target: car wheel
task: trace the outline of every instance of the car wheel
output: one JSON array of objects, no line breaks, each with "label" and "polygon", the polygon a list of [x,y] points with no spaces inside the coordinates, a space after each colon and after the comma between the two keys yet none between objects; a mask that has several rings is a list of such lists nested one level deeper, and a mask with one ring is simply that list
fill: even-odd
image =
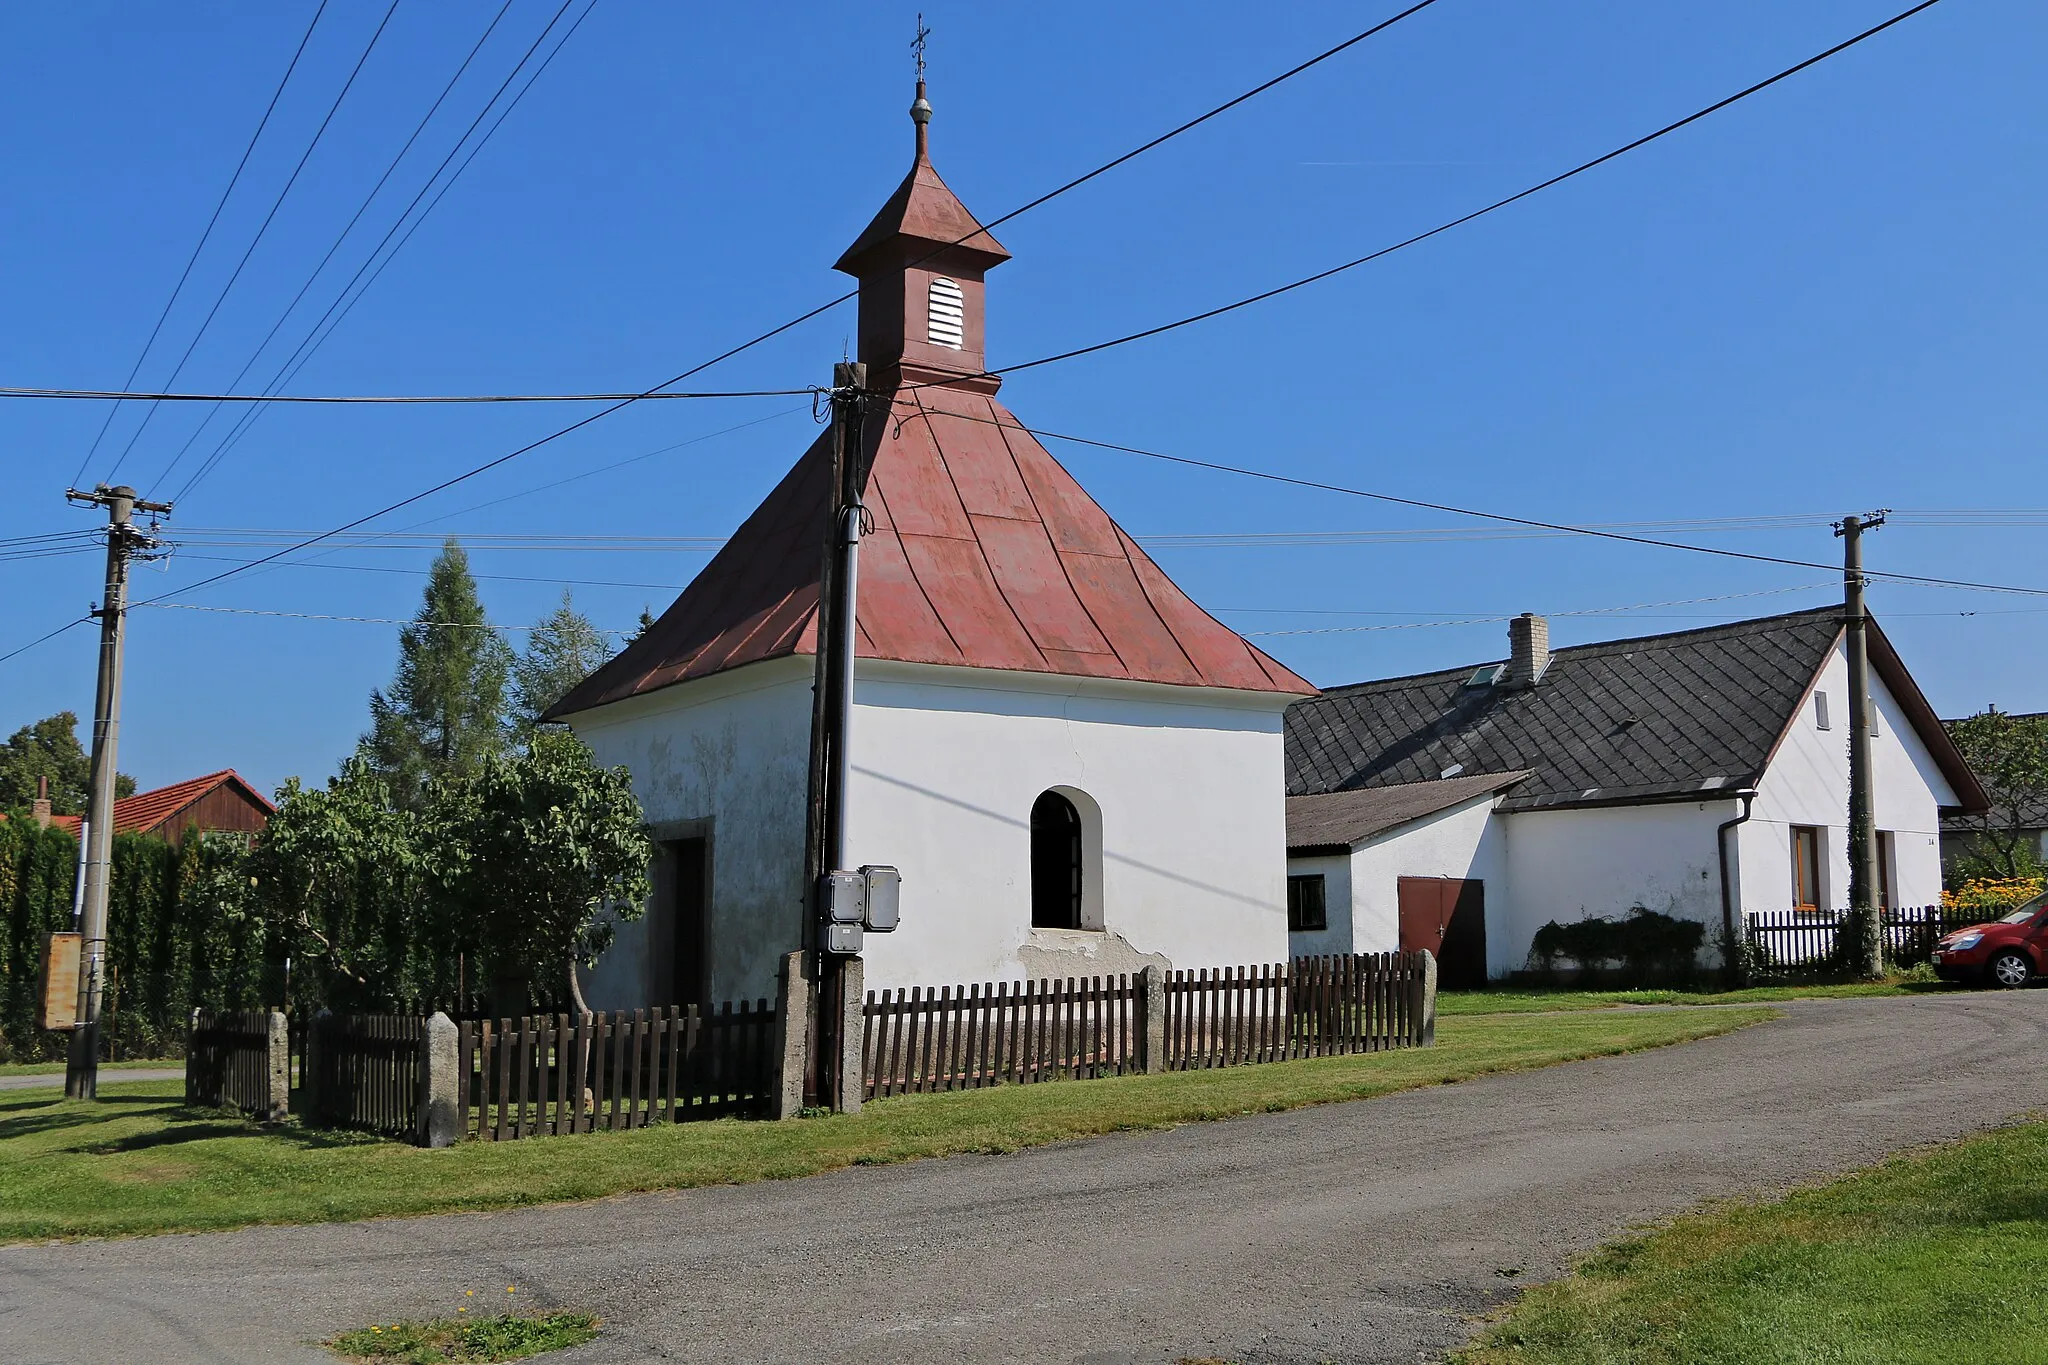
[{"label": "car wheel", "polygon": [[2003,988],[2014,989],[2026,986],[2032,975],[2032,966],[2028,959],[2019,951],[2007,951],[1998,955],[1988,964],[1987,979],[1992,985]]}]

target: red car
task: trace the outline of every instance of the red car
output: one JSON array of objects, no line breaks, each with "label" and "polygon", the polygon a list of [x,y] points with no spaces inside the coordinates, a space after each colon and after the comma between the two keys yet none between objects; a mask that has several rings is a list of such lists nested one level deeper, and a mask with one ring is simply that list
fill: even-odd
[{"label": "red car", "polygon": [[1999,920],[1955,930],[1939,939],[1931,960],[1936,974],[1946,980],[1980,982],[2004,988],[2022,988],[2048,964],[2048,896],[2043,896],[2011,912]]}]

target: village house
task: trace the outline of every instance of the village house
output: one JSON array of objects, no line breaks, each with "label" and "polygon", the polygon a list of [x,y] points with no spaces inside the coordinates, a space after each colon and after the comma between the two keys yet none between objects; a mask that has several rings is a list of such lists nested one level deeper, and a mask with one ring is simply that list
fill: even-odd
[{"label": "village house", "polygon": [[[1336,688],[1292,706],[1286,724],[1291,946],[1296,954],[1426,947],[1439,952],[1445,986],[1472,985],[1522,969],[1543,924],[1624,915],[1639,907],[1706,925],[1710,950],[1747,910],[1844,909],[1847,888],[1848,674],[1840,605],[1701,629],[1550,650],[1546,620],[1528,613],[1510,623],[1508,659]],[[1935,904],[1941,889],[1941,813],[1984,808],[1983,791],[1876,622],[1868,628],[1880,897],[1888,907]]]},{"label": "village house", "polygon": [[[865,425],[871,531],[861,540],[847,862],[901,868],[901,929],[868,938],[866,981],[884,987],[1132,971],[1148,961],[1189,967],[1278,960],[1286,951],[1282,712],[1314,688],[1199,609],[1165,575],[997,399],[1000,377],[985,373],[985,274],[1010,256],[944,185],[927,154],[928,105],[919,89],[912,169],[835,267],[859,280],[858,356],[879,399]],[[804,845],[817,612],[833,494],[830,434],[813,445],[655,624],[554,708],[605,764],[627,767],[660,846],[651,913],[625,929],[589,978],[593,1007],[713,1001],[771,994],[781,955],[805,945]]]}]

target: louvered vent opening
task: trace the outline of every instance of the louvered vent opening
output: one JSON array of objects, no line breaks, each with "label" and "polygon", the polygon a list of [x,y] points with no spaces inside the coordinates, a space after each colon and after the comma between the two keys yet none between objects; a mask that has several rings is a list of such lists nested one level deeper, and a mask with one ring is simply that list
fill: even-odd
[{"label": "louvered vent opening", "polygon": [[935,277],[931,282],[929,292],[928,339],[932,344],[951,349],[964,349],[964,297],[958,283],[944,277]]}]

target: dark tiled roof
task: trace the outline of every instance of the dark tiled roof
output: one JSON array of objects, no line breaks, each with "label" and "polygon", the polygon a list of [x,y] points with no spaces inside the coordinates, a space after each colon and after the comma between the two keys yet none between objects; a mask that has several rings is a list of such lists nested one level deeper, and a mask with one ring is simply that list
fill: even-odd
[{"label": "dark tiled roof", "polygon": [[1504,809],[1677,799],[1753,786],[1839,634],[1841,609],[1833,606],[1680,633],[1557,649],[1535,688],[1464,685],[1478,665],[1339,688],[1291,706],[1286,721],[1287,792],[1298,795],[1427,781],[1454,769],[1462,773],[1533,772],[1503,802]]},{"label": "dark tiled roof", "polygon": [[1310,795],[1289,796],[1286,800],[1287,843],[1290,852],[1341,851],[1381,832],[1494,793],[1521,781],[1527,772],[1482,775]]}]

